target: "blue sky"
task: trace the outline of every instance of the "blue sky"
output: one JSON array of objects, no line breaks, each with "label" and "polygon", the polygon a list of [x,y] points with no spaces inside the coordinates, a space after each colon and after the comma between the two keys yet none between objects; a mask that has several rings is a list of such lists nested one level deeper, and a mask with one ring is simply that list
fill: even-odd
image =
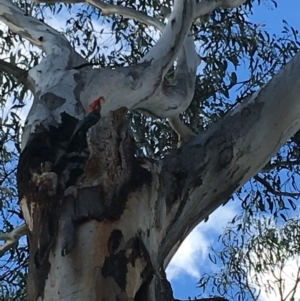
[{"label": "blue sky", "polygon": [[185,299],[190,296],[191,297],[198,296],[203,291],[196,287],[196,286],[202,272],[207,272],[211,271],[211,268],[216,268],[211,263],[208,257],[208,253],[210,246],[214,244],[217,240],[218,236],[222,234],[223,230],[226,226],[227,222],[231,220],[238,212],[238,203],[232,201],[224,206],[222,206],[212,214],[209,217],[208,221],[197,226],[183,243],[171,262],[167,270],[167,275],[172,284],[174,295],[176,298]]}]

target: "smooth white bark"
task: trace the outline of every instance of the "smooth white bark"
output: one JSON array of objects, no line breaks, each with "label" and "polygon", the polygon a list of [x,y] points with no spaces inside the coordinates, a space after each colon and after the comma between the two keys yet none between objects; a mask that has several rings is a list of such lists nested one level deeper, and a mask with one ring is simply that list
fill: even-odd
[{"label": "smooth white bark", "polygon": [[245,0],[212,0],[214,1],[208,0],[203,0],[197,4],[196,9],[194,15],[194,19],[196,19],[202,16],[209,14],[218,8],[234,8],[239,6],[245,3],[247,1]]},{"label": "smooth white bark", "polygon": [[7,233],[2,233],[4,232],[0,231],[0,241],[5,241],[5,243],[1,245],[0,246],[0,256],[1,256],[8,250],[15,247],[17,245],[18,241],[21,237],[27,233],[27,226],[24,224],[17,227],[12,231]]},{"label": "smooth white bark", "polygon": [[18,34],[29,41],[33,44],[42,49],[47,55],[53,54],[57,55],[56,61],[53,62],[56,64],[62,64],[61,67],[65,66],[64,58],[70,55],[73,51],[65,37],[44,23],[34,18],[25,15],[23,11],[16,6],[9,0],[0,0],[0,21],[4,22],[12,31]]},{"label": "smooth white bark", "polygon": [[262,169],[289,138],[299,130],[300,126],[300,53],[298,53],[269,83],[217,123],[183,146],[174,157],[170,158],[168,165],[172,162],[187,172],[187,177],[182,194],[174,204],[173,208],[166,215],[162,217],[164,228],[162,235],[166,237],[161,246],[161,258],[166,258],[165,267],[176,251],[178,245],[190,232],[194,227],[228,199],[234,192]]}]

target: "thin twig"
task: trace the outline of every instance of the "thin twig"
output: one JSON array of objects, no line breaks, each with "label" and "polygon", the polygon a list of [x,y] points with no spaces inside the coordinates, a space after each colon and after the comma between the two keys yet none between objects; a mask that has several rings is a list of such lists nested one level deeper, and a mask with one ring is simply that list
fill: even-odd
[{"label": "thin twig", "polygon": [[261,178],[261,177],[257,175],[253,178],[258,182],[265,186],[272,194],[280,196],[295,197],[299,197],[300,195],[300,193],[295,193],[283,192],[275,190],[265,178]]},{"label": "thin twig", "polygon": [[0,246],[0,256],[1,256],[8,250],[15,247],[19,239],[27,233],[27,228],[26,224],[24,224],[15,228],[15,229],[8,233],[3,233],[5,232],[0,231],[0,240],[6,241],[5,242],[4,244]]},{"label": "thin twig", "polygon": [[28,71],[22,69],[11,63],[9,63],[3,60],[0,60],[0,71],[7,73],[8,75],[12,75],[17,81],[25,85],[27,84],[27,77]]}]

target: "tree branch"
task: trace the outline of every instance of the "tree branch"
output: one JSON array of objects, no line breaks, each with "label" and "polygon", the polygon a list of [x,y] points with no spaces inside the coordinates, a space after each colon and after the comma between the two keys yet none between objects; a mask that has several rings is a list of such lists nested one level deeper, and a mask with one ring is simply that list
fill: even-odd
[{"label": "tree branch", "polygon": [[98,0],[86,0],[85,2],[90,4],[100,9],[104,15],[118,14],[128,18],[130,18],[145,24],[149,26],[152,26],[162,32],[165,26],[165,25],[156,18],[155,17],[151,17],[146,14],[142,12],[137,11],[131,8],[126,7],[119,5],[115,5],[102,2],[104,1]]},{"label": "tree branch", "polygon": [[188,32],[192,24],[192,17],[194,12],[195,2],[194,0],[188,0],[184,1],[180,0],[175,1],[173,10],[168,23],[165,28],[160,38],[156,44],[145,56],[140,62],[149,62],[154,61],[152,65],[152,70],[159,79],[164,77],[169,70],[175,60],[178,56],[181,50]]},{"label": "tree branch", "polygon": [[161,186],[159,193],[160,197],[157,204],[158,212],[156,223],[161,230],[161,246],[159,256],[161,263],[165,268],[181,243],[194,227],[228,199],[237,189],[260,171],[284,143],[299,130],[300,114],[299,96],[300,92],[300,71],[297,67],[300,63],[300,52],[294,57],[270,82],[237,107],[218,122],[212,125],[204,132],[192,139],[176,152],[163,159],[160,182]]},{"label": "tree branch", "polygon": [[260,172],[265,173],[263,172],[268,172],[276,168],[286,168],[291,167],[296,165],[300,165],[300,160],[296,160],[292,161],[283,161],[274,163],[270,163],[270,162],[265,165]]},{"label": "tree branch", "polygon": [[[187,38],[184,45],[184,49],[180,51],[178,62],[174,78],[171,85],[164,86],[161,102],[165,101],[165,98],[174,97],[181,97],[180,103],[185,104],[185,108],[180,109],[182,113],[189,105],[192,99],[194,92],[194,86],[196,78],[196,71],[200,61],[199,57],[196,53],[192,35]],[[163,31],[165,27],[165,25],[154,17],[150,17],[143,13],[135,11],[134,9],[104,3],[99,0],[88,0],[89,3],[101,9],[104,14],[118,13],[124,16],[132,18],[148,25],[153,26],[158,30]],[[186,137],[185,133],[188,132],[191,136],[193,133],[184,125],[182,125],[183,130],[178,132],[181,136]],[[181,123],[177,115],[175,117],[176,121],[170,124],[175,124]],[[165,49],[166,47],[165,42],[163,42]],[[143,58],[142,61],[146,60],[148,58]],[[162,36],[162,41],[165,41]],[[175,130],[179,128],[176,126]],[[172,59],[170,65],[173,62]]]},{"label": "tree branch", "polygon": [[4,72],[9,75],[13,76],[18,82],[23,84],[26,85],[28,84],[28,78],[27,80],[28,72],[28,71],[22,69],[13,64],[0,59],[0,71]]},{"label": "tree branch", "polygon": [[275,190],[265,178],[262,178],[258,175],[254,176],[254,178],[256,181],[260,183],[264,186],[265,186],[268,191],[275,195],[280,196],[297,197],[299,197],[300,195],[300,193],[295,193],[283,192]]},{"label": "tree branch", "polygon": [[210,0],[202,0],[201,2],[196,5],[196,9],[194,15],[194,19],[196,19],[202,16],[212,13],[215,9],[220,8],[234,8],[239,6],[246,2],[246,0],[216,0],[212,1]]},{"label": "tree branch", "polygon": [[[53,47],[53,45],[70,49],[72,49],[65,37],[52,28],[48,26],[44,23],[36,19],[29,16],[25,16],[23,11],[14,5],[8,0],[0,0],[0,7],[2,11],[0,14],[0,20],[4,22],[12,30],[27,39],[35,45],[43,49],[48,54],[57,51],[57,47]],[[165,25],[156,18],[130,8],[106,3],[100,0],[88,0],[84,1],[76,0],[65,0],[61,1],[51,0],[37,0],[34,2],[43,3],[55,3],[59,2],[72,3],[88,3],[100,9],[104,15],[108,15],[116,13],[141,22],[150,26],[152,26],[162,32],[164,29]],[[217,0],[213,1],[209,0],[204,0],[197,4],[196,8],[191,16],[192,20],[210,13],[217,8],[234,8],[246,2],[246,0]],[[176,3],[180,3],[182,1],[176,1],[174,7],[173,11],[170,18],[177,17],[181,17],[181,13],[178,14],[174,13],[176,10]],[[186,17],[187,17],[190,22],[189,14],[182,17]],[[185,4],[186,8],[193,4]],[[186,19],[184,23],[188,23]],[[11,14],[14,16],[9,16]]]},{"label": "tree branch", "polygon": [[29,41],[33,44],[40,48],[47,54],[60,54],[62,64],[65,65],[64,60],[65,55],[68,55],[74,51],[65,37],[55,30],[49,26],[42,22],[30,16],[25,15],[23,11],[15,5],[9,0],[0,0],[0,21],[4,22],[12,31],[18,34],[23,37]]},{"label": "tree branch", "polygon": [[186,300],[174,299],[174,301],[228,301],[228,299],[220,297],[212,297],[210,298],[206,298],[194,299]]},{"label": "tree branch", "polygon": [[[177,97],[181,97],[184,99],[176,102],[179,102],[185,106],[180,111],[184,111],[189,105],[192,99],[194,92],[194,85],[196,77],[196,70],[199,64],[199,58],[195,50],[194,44],[190,36],[189,41],[186,42],[184,51],[181,51],[178,62],[177,69],[172,85],[165,87],[164,86],[162,98]],[[161,32],[164,30],[165,26],[162,22],[153,17],[148,16],[142,12],[138,12],[130,8],[105,3],[99,0],[87,0],[88,3],[102,10],[103,14],[106,15],[117,13],[126,17],[134,19],[148,25],[153,26]],[[245,0],[231,1],[226,0],[212,2],[212,1],[205,0],[198,4],[194,18],[210,13],[218,7],[235,7],[245,2]],[[180,123],[180,127],[175,126],[174,130],[186,140],[194,134],[189,129]],[[178,124],[179,117],[174,114],[175,122],[171,119],[171,124]],[[166,68],[164,74],[170,69]],[[147,55],[146,57],[142,61],[147,60]],[[169,65],[173,63],[171,59]],[[184,135],[187,131],[188,135]],[[162,41],[164,41],[162,36]]]},{"label": "tree branch", "polygon": [[101,10],[103,15],[119,14],[125,17],[130,18],[145,24],[149,26],[152,26],[158,30],[162,32],[166,24],[161,23],[157,18],[149,16],[143,12],[137,11],[132,8],[125,7],[120,5],[117,5],[106,3],[100,0],[64,0],[60,1],[56,0],[36,0],[33,2],[40,3],[46,3],[50,4],[61,3],[86,3],[91,5]]},{"label": "tree branch", "polygon": [[[91,77],[86,79],[88,85],[81,94],[84,99],[89,100],[98,96],[92,94],[97,88],[99,94],[99,82],[106,82],[107,85],[101,87],[101,94],[107,100],[101,111],[104,117],[109,111],[117,109],[116,104],[116,100],[120,99],[120,96],[115,95],[110,91],[115,91],[116,85],[123,89],[121,105],[125,105],[129,109],[141,110],[155,117],[164,118],[172,117],[181,113],[190,105],[194,92],[193,88],[194,84],[194,80],[199,62],[199,58],[195,50],[192,36],[186,39],[187,34],[190,29],[193,12],[194,0],[189,0],[185,1],[177,0],[175,3],[173,12],[170,18],[170,22],[165,27],[162,35],[158,42],[136,66],[131,66],[126,69],[117,69],[109,71],[96,70],[89,74]],[[166,85],[164,78],[170,67],[179,56],[178,63],[182,68],[182,72],[186,71],[185,75],[182,83],[178,80],[170,85]],[[113,78],[109,73],[114,73],[115,78],[115,82],[112,82]],[[110,78],[111,83],[107,83],[107,78]],[[179,79],[178,73],[175,79]],[[114,89],[108,86],[113,85]],[[188,83],[189,79],[193,81]]]},{"label": "tree branch", "polygon": [[4,232],[0,231],[0,240],[5,241],[7,241],[2,245],[0,247],[0,256],[1,256],[8,250],[15,247],[19,239],[27,233],[27,227],[24,223],[23,225],[17,227],[12,231],[8,233],[2,233]]},{"label": "tree branch", "polygon": [[[142,110],[155,117],[163,118],[176,117],[189,106],[193,96],[196,72],[199,61],[194,45],[192,36],[186,38],[190,28],[194,14],[195,0],[175,1],[173,11],[166,26],[156,20],[133,10],[119,6],[104,5],[103,1],[93,0],[93,4],[102,7],[106,13],[121,12],[137,18],[162,30],[163,34],[157,43],[137,65],[126,68],[117,68],[113,70],[96,69],[92,70],[85,68],[71,69],[75,66],[82,66],[86,61],[73,51],[65,38],[46,25],[28,16],[24,16],[22,11],[6,0],[0,0],[0,9],[4,8],[4,12],[0,14],[0,20],[4,20],[13,30],[39,46],[48,54],[39,65],[28,72],[33,82],[38,86],[35,90],[44,94],[46,90],[56,95],[58,90],[57,86],[58,78],[62,79],[59,84],[63,94],[58,97],[68,100],[63,105],[51,109],[51,119],[47,118],[49,108],[41,101],[41,106],[33,106],[27,119],[27,125],[24,132],[22,146],[26,145],[28,137],[33,134],[36,127],[41,124],[46,128],[52,123],[61,124],[61,112],[66,112],[71,116],[79,117],[72,100],[65,92],[70,90],[73,96],[75,90],[72,88],[78,85],[75,78],[85,78],[85,84],[80,89],[80,95],[77,95],[76,101],[80,101],[80,106],[86,108],[92,101],[100,96],[104,97],[106,101],[100,114],[107,116],[110,111],[115,110],[125,105],[129,109]],[[176,59],[178,64],[173,83],[169,85],[165,80],[165,76]],[[16,15],[18,20],[13,19],[12,15]],[[47,70],[47,74],[43,73],[42,70]],[[2,3],[10,3],[6,6]],[[58,70],[55,66],[61,66]],[[99,83],[106,83],[100,86]]]},{"label": "tree branch", "polygon": [[[156,18],[130,8],[119,5],[117,5],[106,3],[100,0],[84,0],[86,1],[78,0],[64,0],[60,1],[56,0],[35,0],[35,2],[40,3],[45,3],[52,4],[60,2],[65,3],[87,3],[96,7],[100,9],[104,15],[118,14],[128,18],[130,18],[145,24],[149,26],[152,26],[162,32],[165,25]],[[239,6],[246,2],[246,0],[217,0],[213,1],[209,0],[203,0],[195,6],[196,8],[193,16],[193,20],[205,15],[212,13],[216,8],[234,8]]]},{"label": "tree branch", "polygon": [[[186,37],[186,40],[183,49],[180,54],[178,59],[174,77],[169,85],[163,88],[164,93],[162,97],[166,98],[165,102],[168,99],[181,98],[180,102],[182,105],[182,111],[185,111],[192,101],[195,89],[196,76],[197,72],[197,68],[201,60],[195,50],[194,43],[192,36]],[[177,134],[178,136],[178,142],[177,146],[180,147],[186,142],[196,135],[180,120],[179,115],[174,115],[168,119],[170,125]]]}]

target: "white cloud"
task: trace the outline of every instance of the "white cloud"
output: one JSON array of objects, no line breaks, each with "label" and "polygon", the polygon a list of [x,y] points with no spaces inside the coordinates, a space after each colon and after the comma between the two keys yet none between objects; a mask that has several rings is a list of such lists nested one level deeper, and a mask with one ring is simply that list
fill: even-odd
[{"label": "white cloud", "polygon": [[169,280],[180,277],[184,273],[189,275],[197,279],[200,279],[199,263],[203,262],[203,260],[206,256],[209,245],[209,241],[202,232],[199,225],[187,238],[182,244],[170,263],[166,271]]},{"label": "white cloud", "polygon": [[[225,207],[220,207],[210,215],[208,222],[199,224],[184,241],[172,259],[166,271],[169,282],[176,279],[184,279],[185,276],[189,276],[198,281],[202,272],[201,268],[210,264],[208,256],[208,249],[222,232],[226,225],[237,213],[238,208],[234,202],[230,202]],[[300,256],[290,259],[285,262],[284,266],[281,270],[279,266],[273,265],[271,273],[266,273],[259,276],[258,281],[254,284],[255,275],[249,271],[249,282],[261,289],[259,301],[265,301],[274,300],[272,301],[290,300],[294,288],[300,273]],[[300,287],[298,287],[294,296],[295,300],[300,300]],[[283,292],[281,297],[279,293],[279,279],[282,279],[281,291]],[[267,291],[268,284],[272,286],[273,291]]]},{"label": "white cloud", "polygon": [[210,246],[220,233],[221,234],[228,221],[230,221],[237,213],[235,203],[231,202],[224,206],[220,207],[210,215],[209,219],[205,224],[204,222],[197,226],[183,242],[171,261],[166,271],[168,279],[171,280],[178,278],[184,274],[199,280],[201,272],[201,265],[208,260],[208,250]]}]

